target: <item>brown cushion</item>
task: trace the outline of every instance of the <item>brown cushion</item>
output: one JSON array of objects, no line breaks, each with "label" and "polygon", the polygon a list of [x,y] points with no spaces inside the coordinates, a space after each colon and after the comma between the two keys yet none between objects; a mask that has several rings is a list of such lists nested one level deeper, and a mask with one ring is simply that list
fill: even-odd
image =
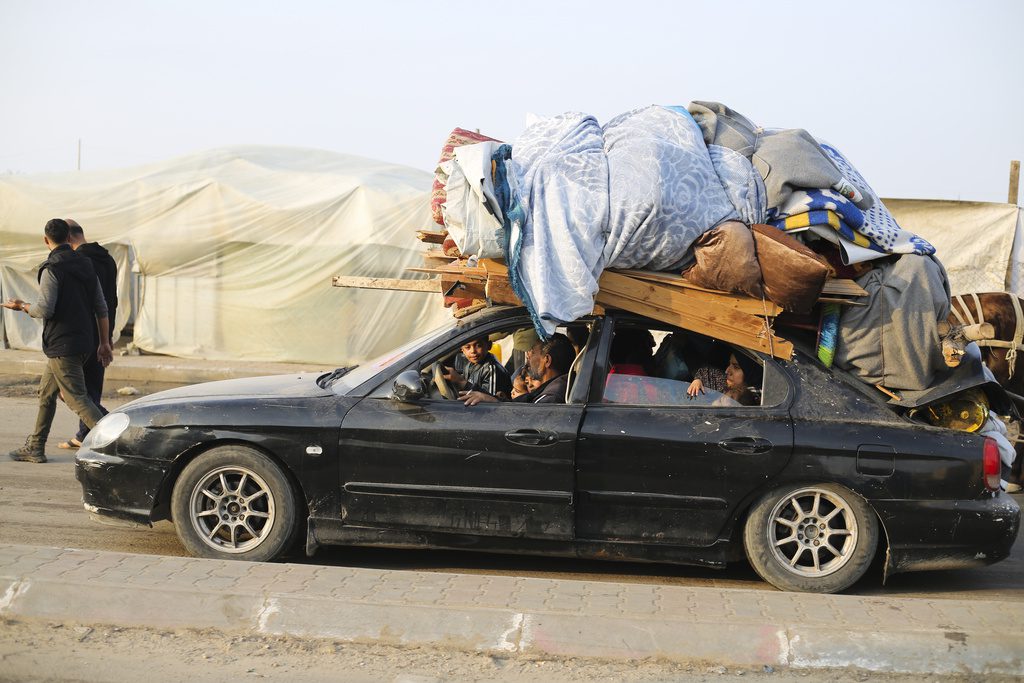
[{"label": "brown cushion", "polygon": [[683,278],[698,286],[722,291],[744,293],[758,298],[762,297],[761,271],[756,258],[755,245],[750,229],[742,222],[728,221],[701,235],[692,245],[696,263],[682,273]]},{"label": "brown cushion", "polygon": [[799,313],[809,312],[819,297],[825,281],[831,271],[826,260],[795,238],[772,226],[755,224],[752,228],[766,296],[772,301],[788,311]]}]

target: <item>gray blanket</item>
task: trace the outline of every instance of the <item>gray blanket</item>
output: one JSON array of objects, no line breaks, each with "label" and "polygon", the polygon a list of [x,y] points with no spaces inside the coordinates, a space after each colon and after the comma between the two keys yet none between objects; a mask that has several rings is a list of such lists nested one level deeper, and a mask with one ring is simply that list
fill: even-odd
[{"label": "gray blanket", "polygon": [[947,319],[950,309],[950,291],[947,276],[940,262],[933,257],[909,254],[885,263],[880,263],[856,282],[869,292],[868,306],[845,306],[840,321],[838,346],[834,363],[870,384],[881,384],[890,389],[907,390],[923,390],[931,385],[937,371],[945,369],[937,326],[938,321]]},{"label": "gray blanket", "polygon": [[742,115],[721,103],[695,101],[688,104],[688,110],[701,129],[707,147],[719,146],[730,149],[746,157],[762,177],[767,195],[767,206],[769,210],[783,205],[794,190],[808,188],[834,188],[846,194],[851,186],[860,193],[854,201],[863,210],[870,208],[872,200],[865,188],[847,178],[822,150],[815,139],[804,129],[763,129]]}]

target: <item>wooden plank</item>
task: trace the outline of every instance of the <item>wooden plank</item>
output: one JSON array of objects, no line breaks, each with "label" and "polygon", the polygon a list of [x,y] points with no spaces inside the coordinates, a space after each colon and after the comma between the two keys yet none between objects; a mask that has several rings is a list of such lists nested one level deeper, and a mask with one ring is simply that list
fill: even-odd
[{"label": "wooden plank", "polygon": [[503,277],[495,274],[489,274],[487,280],[485,290],[486,298],[495,304],[524,305],[515,293],[510,284],[507,277]]},{"label": "wooden plank", "polygon": [[434,267],[409,267],[405,268],[405,272],[410,272],[427,273],[439,275],[446,274],[454,274],[465,278],[469,281],[484,282],[486,279],[486,272],[480,268],[471,268],[459,267],[454,264],[450,266]]},{"label": "wooden plank", "polygon": [[481,259],[479,262],[479,266],[483,268],[489,275],[493,274],[508,278],[508,269],[503,261],[494,259]]},{"label": "wooden plank", "polygon": [[848,279],[830,279],[825,281],[822,291],[822,295],[868,296],[868,292],[858,285],[854,280]]},{"label": "wooden plank", "polygon": [[737,294],[700,287],[686,281],[680,277],[674,281],[644,277],[640,277],[644,280],[675,287],[686,292],[690,297],[713,305],[729,307],[737,311],[753,315],[773,317],[783,313],[783,308],[767,299],[762,300],[742,294]]},{"label": "wooden plank", "polygon": [[441,292],[446,296],[463,298],[482,299],[485,297],[486,282],[465,278],[458,274],[443,274],[440,279],[441,281]]},{"label": "wooden plank", "polygon": [[602,277],[597,298],[598,303],[631,311],[687,329],[774,355],[781,358],[789,358],[792,354],[792,344],[772,334],[770,341],[765,321],[758,317],[694,298],[687,292],[675,287],[640,281],[617,273],[606,272]]},{"label": "wooden plank", "polygon": [[470,306],[453,311],[453,316],[456,318],[462,318],[483,309],[487,306],[486,302],[481,302]]},{"label": "wooden plank", "polygon": [[854,306],[868,306],[868,302],[861,302],[851,298],[833,297],[826,297],[822,296],[817,299],[817,302],[822,303],[837,303],[841,305]]},{"label": "wooden plank", "polygon": [[693,292],[677,287],[642,281],[617,273],[605,272],[599,282],[600,289],[636,300],[651,303],[664,308],[680,311],[692,316],[701,318],[716,324],[732,327],[739,331],[745,331],[755,335],[762,327],[762,321],[755,316],[726,307],[717,302],[694,296]]},{"label": "wooden plank", "polygon": [[444,241],[448,234],[446,231],[440,231],[418,230],[416,234],[417,239],[424,243],[433,244],[443,244]]},{"label": "wooden plank", "polygon": [[424,266],[429,267],[444,267],[454,259],[441,255],[435,255],[428,252],[424,254]]},{"label": "wooden plank", "polygon": [[442,260],[446,262],[452,262],[456,261],[460,258],[458,257],[446,255],[442,249],[428,249],[425,253],[425,258],[430,259]]},{"label": "wooden plank", "polygon": [[333,276],[332,285],[336,287],[349,287],[356,288],[427,292],[438,293],[442,291],[440,278],[420,279],[416,280],[410,279],[380,278],[349,276]]},{"label": "wooden plank", "polygon": [[791,343],[773,335],[770,342],[767,335],[761,337],[743,333],[738,333],[732,329],[711,324],[705,320],[688,315],[680,311],[660,307],[653,304],[634,300],[601,290],[597,295],[597,303],[601,306],[626,310],[685,329],[711,336],[721,340],[766,353],[780,359],[788,359],[792,357],[793,347]]},{"label": "wooden plank", "polygon": [[[702,287],[689,282],[677,274],[654,271],[632,270],[609,270],[635,278],[715,295],[722,297],[730,297],[730,299],[719,299],[723,303],[727,302],[738,310],[759,315],[764,315],[752,307],[748,302],[753,301],[760,303],[757,299],[740,294],[734,294]],[[846,296],[865,296],[869,293],[850,279],[830,279],[825,281],[822,291],[822,295],[827,296],[841,295]],[[782,308],[768,301],[769,310],[774,311],[767,315],[777,315],[782,312]]]}]

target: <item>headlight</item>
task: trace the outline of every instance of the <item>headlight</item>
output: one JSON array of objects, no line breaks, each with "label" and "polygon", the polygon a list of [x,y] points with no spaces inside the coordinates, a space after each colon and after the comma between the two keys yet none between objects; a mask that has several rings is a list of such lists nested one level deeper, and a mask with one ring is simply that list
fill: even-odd
[{"label": "headlight", "polygon": [[82,444],[82,448],[96,449],[101,448],[113,442],[128,428],[130,420],[126,413],[114,412],[103,417],[87,435]]}]

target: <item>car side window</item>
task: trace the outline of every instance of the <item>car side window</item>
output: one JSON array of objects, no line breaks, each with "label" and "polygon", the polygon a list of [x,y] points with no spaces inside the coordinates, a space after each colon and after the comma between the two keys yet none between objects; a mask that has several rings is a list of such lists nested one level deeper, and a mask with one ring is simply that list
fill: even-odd
[{"label": "car side window", "polygon": [[[559,327],[556,331],[572,353],[553,353],[549,371],[544,360],[538,360],[532,373],[530,358],[540,353],[544,346],[533,327],[520,324],[492,331],[484,335],[461,340],[459,345],[448,349],[420,367],[420,374],[427,392],[424,398],[430,400],[451,400],[460,398],[459,391],[481,391],[497,398],[501,404],[517,401],[520,405],[537,403],[564,402],[570,385],[567,378],[556,379],[558,362],[565,361],[563,373],[573,378],[574,359],[579,359],[579,350],[586,346],[592,327],[592,321],[582,321]],[[559,391],[557,398],[552,398],[554,390]],[[548,354],[537,358],[546,358]]]},{"label": "car side window", "polygon": [[763,381],[763,364],[761,360],[742,350],[704,335],[667,326],[658,327],[618,320],[614,329],[607,362],[608,371],[601,399],[603,403],[635,405],[695,407],[733,407],[761,405]]}]

